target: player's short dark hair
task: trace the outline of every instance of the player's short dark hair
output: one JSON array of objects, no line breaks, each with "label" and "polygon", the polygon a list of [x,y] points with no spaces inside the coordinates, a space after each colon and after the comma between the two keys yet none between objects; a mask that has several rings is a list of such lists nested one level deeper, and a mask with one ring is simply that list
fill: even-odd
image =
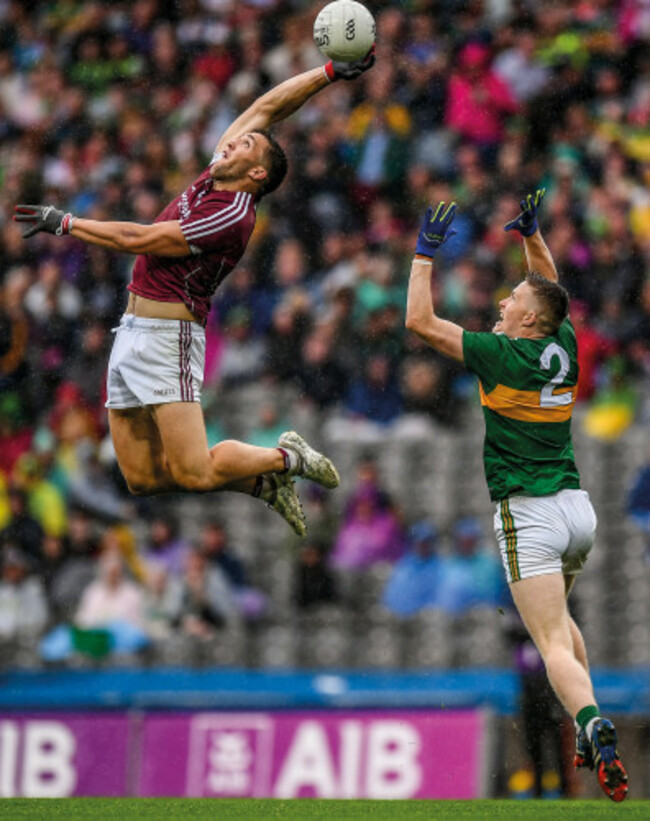
[{"label": "player's short dark hair", "polygon": [[526,277],[526,281],[532,289],[541,307],[538,319],[540,330],[546,335],[551,335],[555,333],[569,313],[569,296],[567,290],[557,282],[548,279],[535,271],[530,271]]},{"label": "player's short dark hair", "polygon": [[268,130],[259,129],[251,133],[261,134],[268,141],[268,147],[265,152],[264,162],[266,166],[267,176],[260,186],[256,197],[258,200],[267,194],[275,190],[283,181],[288,171],[288,161],[285,152],[281,146]]}]

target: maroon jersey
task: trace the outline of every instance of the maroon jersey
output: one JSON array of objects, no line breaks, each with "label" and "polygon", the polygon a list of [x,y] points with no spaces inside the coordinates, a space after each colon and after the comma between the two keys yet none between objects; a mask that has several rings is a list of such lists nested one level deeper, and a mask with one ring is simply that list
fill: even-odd
[{"label": "maroon jersey", "polygon": [[192,185],[164,209],[154,222],[178,220],[192,254],[184,257],[163,257],[145,253],[137,256],[129,289],[136,295],[161,302],[183,302],[202,324],[206,323],[212,296],[221,282],[233,269],[243,254],[255,224],[255,203],[251,193],[214,190],[208,167]]}]

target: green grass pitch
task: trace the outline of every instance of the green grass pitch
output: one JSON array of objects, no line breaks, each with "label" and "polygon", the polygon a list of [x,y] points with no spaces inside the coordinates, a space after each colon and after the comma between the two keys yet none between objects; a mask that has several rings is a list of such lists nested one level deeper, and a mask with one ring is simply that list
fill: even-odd
[{"label": "green grass pitch", "polygon": [[115,799],[97,798],[75,799],[0,799],[0,817],[9,821],[16,819],[90,821],[142,819],[146,821],[185,819],[192,821],[264,821],[268,819],[307,821],[419,821],[476,821],[481,820],[536,821],[540,819],[595,821],[602,819],[650,819],[650,801],[627,801],[617,805],[606,800],[578,801],[516,801],[508,800],[441,801],[304,800],[254,799],[149,799],[143,798]]}]

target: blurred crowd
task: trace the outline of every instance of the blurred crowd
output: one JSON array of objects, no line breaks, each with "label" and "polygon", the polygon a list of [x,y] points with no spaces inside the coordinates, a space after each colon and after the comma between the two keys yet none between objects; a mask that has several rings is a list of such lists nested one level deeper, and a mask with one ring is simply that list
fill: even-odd
[{"label": "blurred crowd", "polygon": [[[547,188],[541,227],[573,300],[572,314],[580,344],[580,399],[593,435],[616,438],[632,421],[650,422],[650,14],[644,0],[570,0],[539,3],[528,0],[368,2],[377,20],[377,64],[358,81],[328,87],[276,130],[291,163],[285,184],[262,204],[247,255],[220,290],[208,324],[205,403],[210,441],[233,434],[220,411],[230,394],[251,385],[292,392],[301,408],[334,436],[347,425],[380,437],[406,417],[421,416],[460,430],[475,392],[463,371],[425,347],[402,327],[407,280],[421,214],[430,202],[457,200],[456,235],[437,255],[434,294],[441,314],[473,330],[491,329],[497,301],[519,281],[524,265],[521,243],[501,229],[530,189]],[[222,131],[249,103],[273,85],[324,62],[312,42],[313,19],[323,4],[297,0],[135,0],[108,4],[86,0],[0,0],[0,524],[3,558],[0,623],[21,616],[38,635],[58,624],[74,625],[47,645],[53,658],[88,630],[131,612],[131,624],[149,638],[169,624],[195,634],[212,630],[231,614],[251,620],[266,612],[268,592],[251,586],[236,554],[222,566],[210,544],[226,537],[219,522],[205,520],[199,544],[184,545],[173,521],[160,521],[160,507],[128,497],[107,436],[104,378],[112,330],[123,311],[133,258],[42,234],[26,243],[10,215],[18,202],[51,202],[84,217],[148,222],[203,170]],[[342,514],[301,552],[297,568],[296,607],[318,595],[336,597],[336,574],[356,572],[371,551],[396,568],[384,600],[397,614],[416,600],[399,586],[443,571],[427,562],[437,525],[403,521],[362,478]],[[272,444],[278,421],[274,404],[259,408],[258,444]],[[141,635],[116,625],[114,640],[137,645]],[[151,544],[136,538],[129,525],[146,521]],[[446,563],[452,589],[465,572]],[[477,525],[461,521],[455,542]],[[18,579],[26,598],[9,596]],[[159,556],[156,539],[175,545]],[[379,512],[376,527],[368,525],[370,511]]]},{"label": "blurred crowd", "polygon": [[[145,532],[139,535],[126,521],[100,521],[76,503],[68,508],[65,532],[55,536],[30,509],[30,496],[24,489],[13,484],[8,491],[8,523],[0,532],[3,565],[0,574],[0,657],[4,663],[27,658],[33,662],[66,662],[84,655],[101,658],[109,654],[137,658],[140,652],[163,650],[184,640],[187,651],[179,656],[186,661],[192,658],[192,648],[217,637],[223,627],[236,634],[277,620],[277,595],[264,575],[250,570],[236,542],[218,518],[206,518],[194,540],[186,538],[176,513],[158,508],[149,518]],[[292,549],[289,612],[297,616],[334,611],[367,616],[366,608],[383,609],[397,619],[407,619],[432,608],[454,621],[476,608],[508,606],[508,596],[500,562],[477,517],[460,516],[444,535],[428,517],[407,526],[398,504],[384,488],[375,459],[368,453],[359,460],[351,493],[340,518],[333,512],[327,493],[317,486],[303,488],[310,525],[308,537],[296,544],[295,536],[284,544]],[[373,570],[380,570],[368,602],[368,580]],[[365,588],[365,604],[359,600],[359,592]]]}]

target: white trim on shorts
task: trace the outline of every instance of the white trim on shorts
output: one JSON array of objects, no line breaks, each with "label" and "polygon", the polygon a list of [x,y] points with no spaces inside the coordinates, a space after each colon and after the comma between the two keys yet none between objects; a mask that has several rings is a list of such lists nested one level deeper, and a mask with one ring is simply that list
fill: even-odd
[{"label": "white trim on shorts", "polygon": [[555,494],[539,497],[514,496],[497,502],[494,520],[494,528],[508,582],[512,583],[525,578],[552,573],[561,573],[565,575],[576,575],[582,570],[594,541],[597,518],[586,491],[577,489],[564,489]]},{"label": "white trim on shorts", "polygon": [[114,329],[115,337],[108,365],[106,408],[123,409],[178,402],[200,402],[205,362],[205,331],[198,323],[186,320],[147,318],[137,317],[132,314],[125,314],[121,319],[119,327]]}]

